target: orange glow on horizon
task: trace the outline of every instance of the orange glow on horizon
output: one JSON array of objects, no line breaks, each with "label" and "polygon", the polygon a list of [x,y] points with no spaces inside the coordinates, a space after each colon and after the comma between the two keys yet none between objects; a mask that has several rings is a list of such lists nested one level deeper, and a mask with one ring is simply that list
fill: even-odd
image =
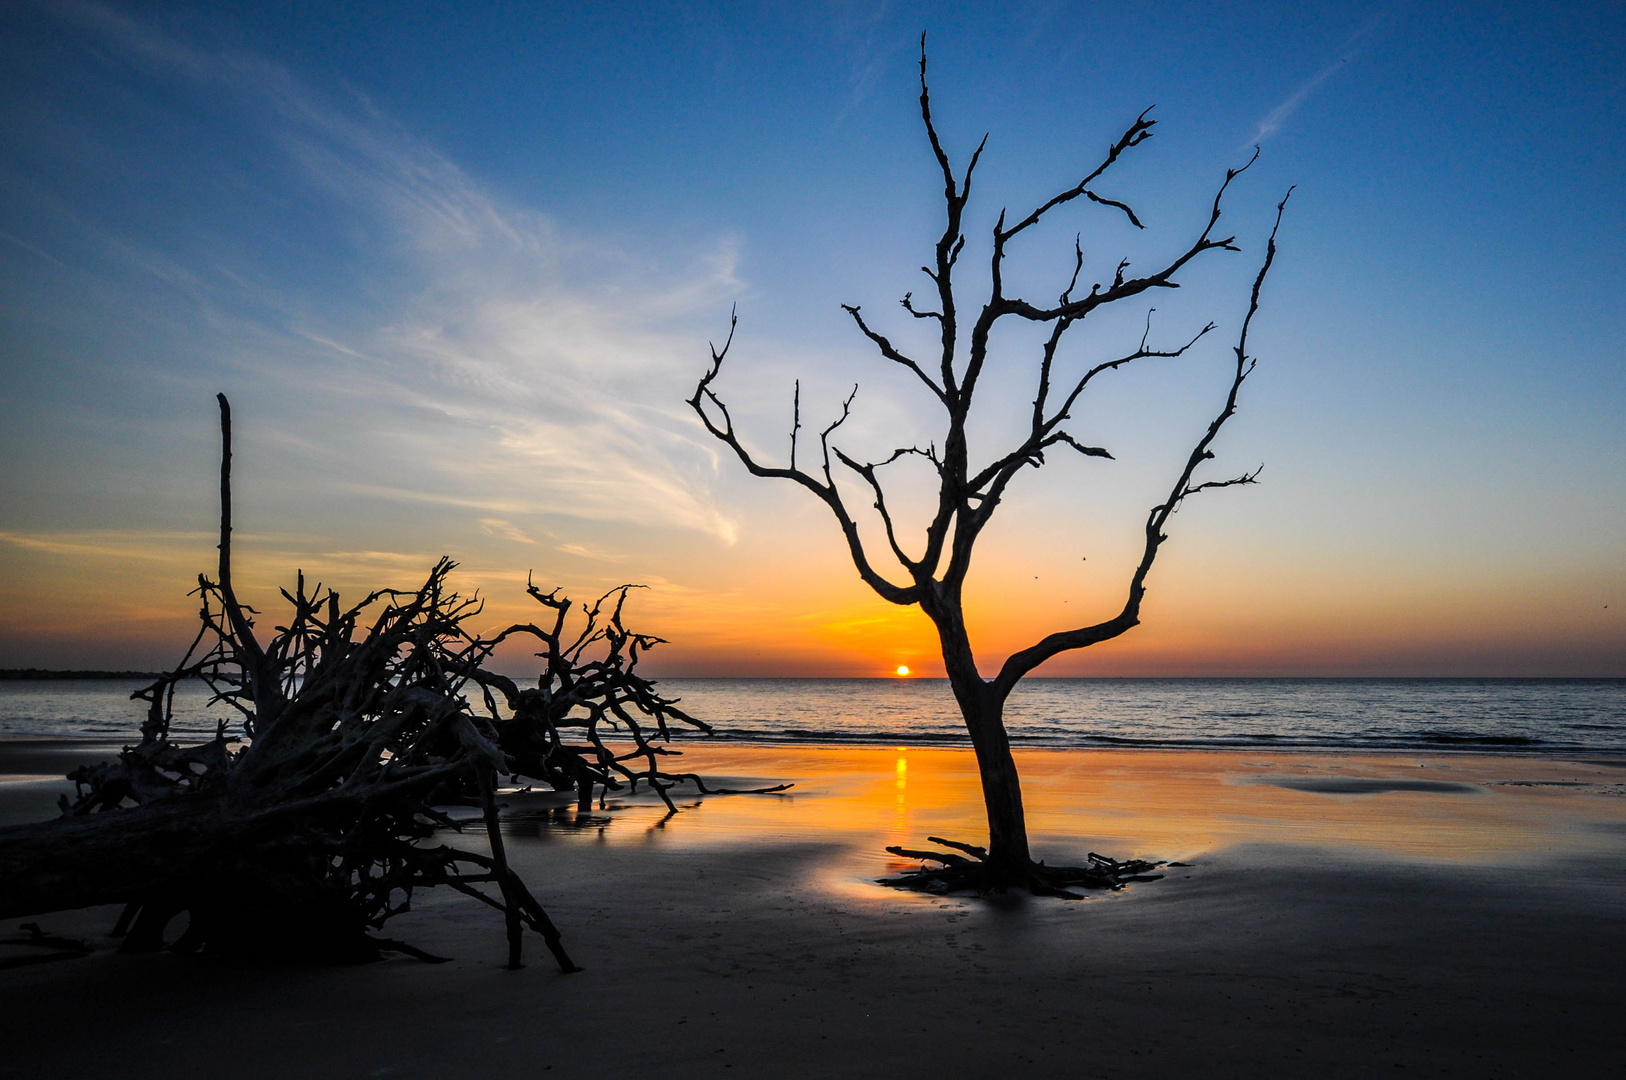
[{"label": "orange glow on horizon", "polygon": [[[1162,567],[1139,626],[1123,637],[1056,658],[1034,674],[1041,676],[1463,676],[1486,675],[1613,676],[1626,673],[1626,623],[1599,583],[1579,572],[1558,572],[1526,583],[1467,581],[1448,575],[1427,583],[1397,579],[1382,582],[1301,568],[1278,581],[1234,578],[1194,556]],[[883,603],[833,553],[808,553],[803,574],[785,575],[767,558],[668,565],[654,557],[601,572],[569,574],[542,552],[535,578],[588,602],[627,578],[651,585],[629,598],[628,626],[667,639],[646,661],[651,677],[944,678],[938,636],[923,612]],[[214,556],[209,534],[104,530],[37,534],[0,531],[0,667],[159,669],[171,663],[196,633],[196,608],[185,594]],[[1054,587],[1007,569],[1036,566],[1041,556],[992,550],[984,580],[965,597],[973,647],[985,676],[993,676],[1006,656],[1050,633],[1115,611],[1117,578]],[[277,591],[300,569],[350,598],[381,586],[414,588],[432,563],[436,551],[373,551],[361,538],[340,550],[313,550],[305,538],[244,532],[237,553],[238,594],[269,613],[285,610]],[[470,549],[453,580],[459,591],[487,602],[473,630],[488,635],[537,615],[514,556],[469,542],[445,546]],[[498,657],[506,672],[526,672],[534,659],[519,647]],[[1415,613],[1399,623],[1392,614],[1401,604]]]}]

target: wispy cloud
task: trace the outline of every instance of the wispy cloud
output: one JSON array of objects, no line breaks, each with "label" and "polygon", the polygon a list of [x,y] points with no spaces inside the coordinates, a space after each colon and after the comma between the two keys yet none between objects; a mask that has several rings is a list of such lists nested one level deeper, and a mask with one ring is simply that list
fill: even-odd
[{"label": "wispy cloud", "polygon": [[1254,145],[1260,144],[1280,129],[1298,110],[1304,102],[1348,63],[1348,58],[1340,58],[1319,71],[1273,109],[1261,122],[1249,142]]},{"label": "wispy cloud", "polygon": [[894,20],[894,4],[889,0],[843,0],[828,7],[831,34],[846,51],[848,96],[840,118],[844,118],[872,95],[900,54],[907,54],[919,33],[918,27],[904,28]]},{"label": "wispy cloud", "polygon": [[343,268],[370,303],[349,309],[308,296],[306,281],[262,279],[245,291],[217,266],[189,266],[162,249],[131,253],[123,262],[192,297],[217,338],[228,383],[259,382],[276,394],[283,446],[346,461],[316,482],[378,498],[483,510],[519,537],[525,514],[680,526],[732,540],[735,526],[714,506],[709,489],[716,451],[700,442],[682,401],[704,352],[703,337],[672,330],[694,312],[738,292],[736,240],[724,235],[680,264],[570,232],[545,214],[495,195],[446,157],[359,97],[317,90],[262,56],[201,50],[107,7],[71,2],[56,9],[63,18],[157,78],[203,92],[290,171],[347,235],[365,236],[363,253]]},{"label": "wispy cloud", "polygon": [[505,520],[493,518],[482,518],[479,523],[486,534],[526,545],[535,545],[536,541]]},{"label": "wispy cloud", "polygon": [[1359,47],[1370,37],[1386,17],[1387,12],[1383,11],[1371,17],[1336,49],[1338,56],[1304,82],[1262,119],[1248,145],[1258,145],[1281,129],[1306,101],[1348,64],[1358,52]]},{"label": "wispy cloud", "polygon": [[0,229],[0,239],[18,248],[60,267],[67,265],[56,257],[38,247],[16,237]]},{"label": "wispy cloud", "polygon": [[92,558],[102,559],[170,561],[189,556],[192,550],[216,538],[213,533],[159,531],[88,531],[57,533],[26,533],[0,530],[0,544],[51,555],[65,556],[79,559]]},{"label": "wispy cloud", "polygon": [[625,561],[623,556],[608,553],[577,543],[558,544],[556,551],[581,558],[600,561],[616,562]]}]

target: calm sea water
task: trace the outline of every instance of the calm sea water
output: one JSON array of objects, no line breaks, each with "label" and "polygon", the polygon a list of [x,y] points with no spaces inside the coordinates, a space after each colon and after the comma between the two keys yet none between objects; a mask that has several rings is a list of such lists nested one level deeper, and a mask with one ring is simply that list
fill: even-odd
[{"label": "calm sea water", "polygon": [[[1022,684],[1007,705],[1007,727],[1017,745],[1057,747],[1120,746],[1499,750],[1525,752],[1626,752],[1626,680],[1368,679],[1029,679]],[[689,711],[716,726],[719,737],[746,742],[964,745],[967,741],[946,681],[933,679],[881,680],[670,679],[660,685]],[[0,735],[70,735],[136,739],[143,706],[127,698],[133,687],[116,682],[64,680],[0,683]],[[197,688],[177,694],[177,735],[212,736],[218,719],[236,722]]]}]

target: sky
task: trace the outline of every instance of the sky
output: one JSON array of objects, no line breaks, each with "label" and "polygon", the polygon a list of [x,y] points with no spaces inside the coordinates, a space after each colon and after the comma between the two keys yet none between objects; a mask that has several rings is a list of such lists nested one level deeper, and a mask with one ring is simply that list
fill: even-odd
[{"label": "sky", "polygon": [[[897,301],[930,285],[919,270],[942,226],[942,185],[918,116],[918,42],[927,33],[934,119],[958,170],[987,133],[968,217],[960,306],[985,299],[987,237],[1002,208],[1021,214],[1077,182],[1148,105],[1159,126],[1096,186],[1134,206],[1146,229],[1083,199],[1055,211],[1010,254],[1007,291],[1048,298],[1065,286],[1078,236],[1087,283],[1182,251],[1200,229],[1224,170],[1261,157],[1229,190],[1221,227],[1243,250],[1199,259],[1173,290],[1073,331],[1068,371],[1135,347],[1149,312],[1153,344],[1182,341],[1211,319],[1218,329],[1183,357],[1126,368],[1077,410],[1075,433],[1115,459],[1056,459],[1020,478],[979,547],[966,607],[983,671],[1048,633],[1117,614],[1146,520],[1224,397],[1228,358],[1278,200],[1294,187],[1249,345],[1258,362],[1206,478],[1264,466],[1259,485],[1194,497],[1172,521],[1137,629],[1047,664],[1046,675],[1626,676],[1626,25],[1611,4],[933,4],[17,3],[0,8],[0,667],[163,667],[191,640],[196,574],[213,568],[220,391],[234,404],[238,589],[269,613],[299,569],[348,595],[415,583],[442,553],[458,561],[457,585],[484,598],[482,629],[533,617],[527,579],[583,600],[631,582],[630,624],[668,639],[647,664],[665,676],[872,676],[942,672],[926,617],[879,600],[857,579],[829,511],[792,484],[750,478],[685,405],[736,309],[740,325],[718,386],[755,451],[783,457],[798,379],[806,428],[825,425],[859,387],[838,445],[868,459],[942,438],[936,403],[873,353],[840,306],[852,303],[900,343],[925,344]],[[999,335],[971,431],[973,453],[989,457],[1018,433],[1037,367],[1034,338]],[[889,467],[895,500],[918,526],[930,488],[908,461]]]}]

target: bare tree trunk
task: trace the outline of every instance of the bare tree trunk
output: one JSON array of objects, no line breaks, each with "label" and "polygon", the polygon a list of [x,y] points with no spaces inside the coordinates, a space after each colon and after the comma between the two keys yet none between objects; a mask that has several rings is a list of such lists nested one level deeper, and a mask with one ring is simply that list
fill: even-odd
[{"label": "bare tree trunk", "polygon": [[1031,864],[1019,778],[1002,718],[1003,701],[995,698],[986,684],[971,689],[974,693],[980,689],[981,702],[968,707],[966,699],[961,697],[961,706],[976,755],[987,814],[990,838],[988,861],[994,888],[1025,884]]},{"label": "bare tree trunk", "polygon": [[975,664],[957,596],[944,605],[946,609],[936,616],[946,670],[975,751],[989,827],[988,867],[995,889],[1027,882],[1031,863],[1019,777],[1003,722],[1004,695],[981,676]]},{"label": "bare tree trunk", "polygon": [[240,819],[221,813],[219,799],[179,798],[115,813],[77,816],[0,829],[0,920],[102,904],[127,902],[134,894],[196,874],[197,867],[243,840]]}]

